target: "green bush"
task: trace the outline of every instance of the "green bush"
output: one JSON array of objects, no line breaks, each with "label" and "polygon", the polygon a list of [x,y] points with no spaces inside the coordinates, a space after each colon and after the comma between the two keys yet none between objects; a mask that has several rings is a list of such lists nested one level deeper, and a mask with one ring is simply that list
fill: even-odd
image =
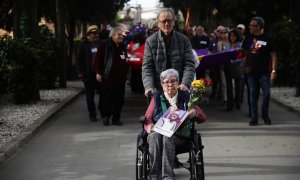
[{"label": "green bush", "polygon": [[56,88],[57,71],[57,44],[52,33],[48,29],[45,25],[44,26],[39,27],[39,36],[33,39],[13,39],[10,37],[6,36],[0,39],[0,93],[11,93],[15,103],[20,104],[40,100],[39,91],[40,88],[47,89],[51,89]]},{"label": "green bush", "polygon": [[296,87],[299,91],[300,87],[300,71],[299,73],[300,65],[300,55],[299,51],[300,43],[300,26],[295,23],[289,20],[282,20],[282,21],[275,23],[272,29],[272,36],[274,40],[276,47],[278,61],[277,68],[277,78],[274,83],[277,86]]},{"label": "green bush", "polygon": [[38,38],[35,39],[30,42],[30,48],[31,48],[38,63],[39,69],[39,84],[41,89],[53,89],[57,88],[57,82],[56,84],[58,74],[57,55],[57,51],[58,47],[53,33],[49,30],[47,26],[44,25],[39,27],[39,34]]},{"label": "green bush", "polygon": [[9,92],[12,93],[13,99],[15,103],[19,104],[28,103],[32,101],[40,100],[39,89],[37,81],[38,76],[37,71],[36,60],[33,56],[32,50],[29,48],[25,40],[24,42],[19,40],[13,39],[7,36],[0,39],[1,63],[1,67],[0,71],[3,79],[4,88]]}]

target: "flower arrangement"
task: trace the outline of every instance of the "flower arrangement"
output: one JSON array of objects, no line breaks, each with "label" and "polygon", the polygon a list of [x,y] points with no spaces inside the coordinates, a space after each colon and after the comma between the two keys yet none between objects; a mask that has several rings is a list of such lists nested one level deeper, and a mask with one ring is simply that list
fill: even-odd
[{"label": "flower arrangement", "polygon": [[206,78],[201,78],[201,79],[193,81],[191,85],[190,95],[190,99],[188,104],[188,108],[189,110],[193,108],[194,108],[194,106],[201,103],[202,102],[207,101],[207,99],[204,95],[204,94],[206,87],[206,86],[210,85],[208,86],[212,85],[212,81],[210,80],[204,79]]},{"label": "flower arrangement", "polygon": [[[208,100],[204,95],[204,94],[206,87],[212,85],[212,81],[210,80],[206,80],[205,78],[201,78],[201,79],[193,81],[191,85],[190,94],[190,99],[188,103],[188,110],[190,110],[202,102],[207,102]],[[179,135],[185,137],[190,137],[190,119],[186,119],[181,125],[177,131],[175,132]]]}]

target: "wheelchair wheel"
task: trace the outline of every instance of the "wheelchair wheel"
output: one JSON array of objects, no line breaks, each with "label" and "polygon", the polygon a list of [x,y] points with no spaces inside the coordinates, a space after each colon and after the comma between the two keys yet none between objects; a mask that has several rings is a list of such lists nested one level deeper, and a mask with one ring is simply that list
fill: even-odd
[{"label": "wheelchair wheel", "polygon": [[137,140],[137,146],[136,163],[136,180],[147,180],[148,170],[148,149],[147,144],[144,143],[142,138],[138,137]]},{"label": "wheelchair wheel", "polygon": [[205,179],[204,172],[203,152],[204,145],[203,147],[200,133],[195,133],[194,138],[194,140],[192,148],[190,152],[190,164],[191,180],[203,180]]}]

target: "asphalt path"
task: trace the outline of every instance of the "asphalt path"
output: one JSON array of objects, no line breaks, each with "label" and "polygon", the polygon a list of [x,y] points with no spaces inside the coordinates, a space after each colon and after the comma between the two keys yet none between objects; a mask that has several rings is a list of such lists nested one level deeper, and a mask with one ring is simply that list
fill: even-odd
[{"label": "asphalt path", "polygon": [[[78,180],[135,180],[136,137],[141,128],[138,119],[146,111],[146,100],[143,95],[133,94],[127,88],[125,103],[122,115],[123,126],[103,126],[102,122],[89,122],[87,112],[84,95],[80,95],[69,105],[54,115],[48,123],[43,126],[30,141],[26,144],[13,156],[0,166],[0,180],[63,180],[67,179]],[[247,126],[249,121],[246,104],[242,104],[242,109],[227,112],[219,101],[212,101],[202,105],[208,116],[207,122],[196,126],[201,133],[204,147],[205,176],[207,180],[300,180],[300,116],[273,102],[270,105],[270,115],[273,124],[269,126],[263,124],[263,120],[259,118],[259,125],[254,127]],[[189,179],[189,172],[184,169],[176,169],[175,172],[178,180],[184,180]],[[187,160],[187,153],[179,156],[180,160]]]}]

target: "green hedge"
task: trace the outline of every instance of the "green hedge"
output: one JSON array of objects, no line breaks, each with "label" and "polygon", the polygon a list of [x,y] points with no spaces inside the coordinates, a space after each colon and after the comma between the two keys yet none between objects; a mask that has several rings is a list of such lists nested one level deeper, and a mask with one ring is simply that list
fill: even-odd
[{"label": "green hedge", "polygon": [[40,33],[38,37],[34,39],[12,39],[11,37],[5,36],[0,39],[0,88],[1,94],[6,93],[11,93],[15,103],[20,104],[40,100],[39,92],[40,88],[47,89],[56,88],[57,70],[57,44],[53,36],[46,26],[40,26]]},{"label": "green hedge", "polygon": [[27,103],[41,99],[40,98],[39,93],[39,89],[37,81],[38,76],[37,71],[37,65],[36,59],[33,58],[33,53],[31,49],[27,46],[27,41],[21,42],[23,41],[16,40],[6,36],[0,40],[1,64],[3,65],[1,66],[0,73],[2,77],[5,86],[0,88],[5,89],[13,95],[14,102],[18,104]]},{"label": "green hedge", "polygon": [[282,20],[282,21],[275,23],[272,29],[271,34],[275,42],[278,61],[277,68],[277,78],[273,84],[277,86],[294,87],[298,88],[297,89],[297,96],[299,96],[300,84],[300,55],[299,51],[300,43],[300,29],[299,25],[289,20]]}]

